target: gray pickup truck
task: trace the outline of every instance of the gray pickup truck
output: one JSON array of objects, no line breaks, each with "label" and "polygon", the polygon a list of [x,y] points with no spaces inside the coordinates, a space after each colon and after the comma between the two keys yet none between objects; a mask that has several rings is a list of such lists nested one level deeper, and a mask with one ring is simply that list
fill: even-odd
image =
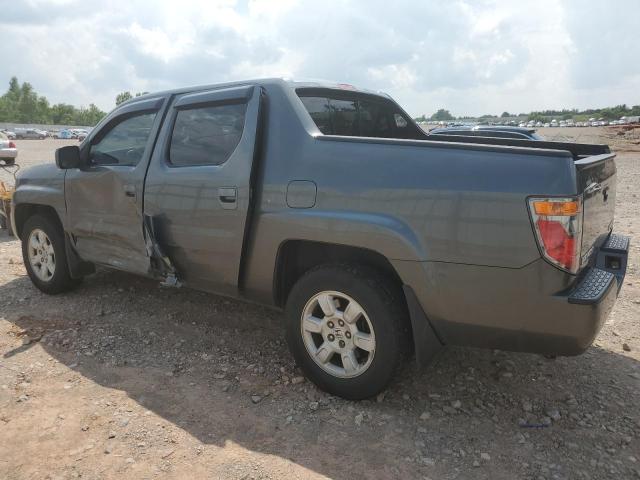
[{"label": "gray pickup truck", "polygon": [[56,151],[56,164],[33,167],[19,177],[12,207],[13,228],[22,241],[25,267],[36,288],[51,294],[67,291],[99,265],[156,278],[167,286],[184,286],[245,299],[284,309],[286,335],[293,356],[308,378],[327,391],[351,399],[367,398],[387,387],[405,358],[414,354],[421,365],[426,363],[445,345],[461,345],[560,355],[577,355],[591,344],[613,306],[626,272],[629,239],[612,233],[616,187],[615,157],[606,146],[472,136],[427,136],[389,96],[340,84],[302,83],[270,79],[180,89],[142,96],[123,103],[102,120],[79,146],[65,146]]}]

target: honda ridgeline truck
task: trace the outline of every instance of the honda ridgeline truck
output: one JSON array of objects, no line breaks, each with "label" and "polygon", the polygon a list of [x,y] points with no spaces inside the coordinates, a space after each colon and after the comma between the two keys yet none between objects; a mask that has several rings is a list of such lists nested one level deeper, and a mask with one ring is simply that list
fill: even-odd
[{"label": "honda ridgeline truck", "polygon": [[99,265],[159,279],[166,285],[183,286],[245,299],[284,309],[286,334],[293,357],[310,380],[331,393],[355,400],[375,395],[392,380],[403,360],[413,354],[424,365],[445,345],[461,345],[557,355],[577,355],[591,344],[613,306],[625,275],[629,240],[612,232],[616,191],[616,164],[608,146],[457,135],[428,136],[388,95],[340,84],[302,83],[269,79],[181,89],[146,95],[124,102],[102,120],[79,146],[65,146],[56,151],[56,163],[33,167],[19,177],[13,201],[13,227],[22,242],[25,267],[36,288],[53,295],[70,289]]}]

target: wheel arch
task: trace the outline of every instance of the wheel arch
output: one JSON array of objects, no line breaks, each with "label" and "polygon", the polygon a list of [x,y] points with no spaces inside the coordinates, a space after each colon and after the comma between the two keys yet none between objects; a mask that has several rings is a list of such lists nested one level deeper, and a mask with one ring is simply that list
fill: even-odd
[{"label": "wheel arch", "polygon": [[318,265],[334,263],[353,263],[368,266],[391,278],[400,289],[404,283],[389,260],[383,255],[376,251],[361,247],[306,240],[287,240],[282,242],[278,250],[274,275],[274,283],[273,288],[275,305],[282,308],[285,304],[292,287],[303,274]]},{"label": "wheel arch", "polygon": [[427,366],[441,350],[444,344],[436,332],[416,297],[412,288],[404,283],[402,278],[393,265],[384,255],[376,251],[360,247],[305,240],[287,240],[281,244],[277,254],[273,288],[275,304],[281,308],[285,305],[289,294],[294,284],[306,272],[319,265],[337,263],[352,263],[367,266],[390,278],[399,290],[399,295],[407,309],[410,321],[409,332],[418,365],[422,367]]},{"label": "wheel arch", "polygon": [[37,214],[45,216],[52,219],[62,231],[63,229],[61,218],[55,208],[49,205],[33,203],[21,203],[14,206],[14,217],[13,224],[15,228],[15,232],[16,237],[22,239],[23,229],[25,223],[27,219]]}]

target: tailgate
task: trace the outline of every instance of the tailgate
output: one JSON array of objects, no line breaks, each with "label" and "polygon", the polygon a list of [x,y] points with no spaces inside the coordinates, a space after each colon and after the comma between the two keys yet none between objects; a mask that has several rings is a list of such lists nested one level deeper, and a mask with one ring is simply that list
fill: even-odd
[{"label": "tailgate", "polygon": [[588,261],[594,248],[600,247],[609,235],[613,227],[616,193],[616,175],[615,154],[608,153],[584,158],[575,162],[577,172],[578,192],[583,194],[583,217],[581,251],[581,266],[585,265]]}]

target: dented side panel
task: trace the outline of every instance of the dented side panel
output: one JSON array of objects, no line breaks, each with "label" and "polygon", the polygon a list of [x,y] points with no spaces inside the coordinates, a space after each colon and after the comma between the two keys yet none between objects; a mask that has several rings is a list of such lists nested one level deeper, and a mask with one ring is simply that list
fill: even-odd
[{"label": "dented side panel", "polygon": [[[65,183],[65,192],[67,212],[66,219],[66,229],[75,243],[74,247],[83,260],[147,276],[150,271],[150,258],[145,241],[143,223],[144,179],[148,164],[162,119],[164,104],[157,113],[142,158],[135,166],[117,165],[100,165],[90,164],[82,169],[72,169],[67,172]],[[130,105],[124,115],[135,113]],[[117,110],[111,121],[117,121],[118,115]],[[110,128],[108,122],[103,128]]]}]

